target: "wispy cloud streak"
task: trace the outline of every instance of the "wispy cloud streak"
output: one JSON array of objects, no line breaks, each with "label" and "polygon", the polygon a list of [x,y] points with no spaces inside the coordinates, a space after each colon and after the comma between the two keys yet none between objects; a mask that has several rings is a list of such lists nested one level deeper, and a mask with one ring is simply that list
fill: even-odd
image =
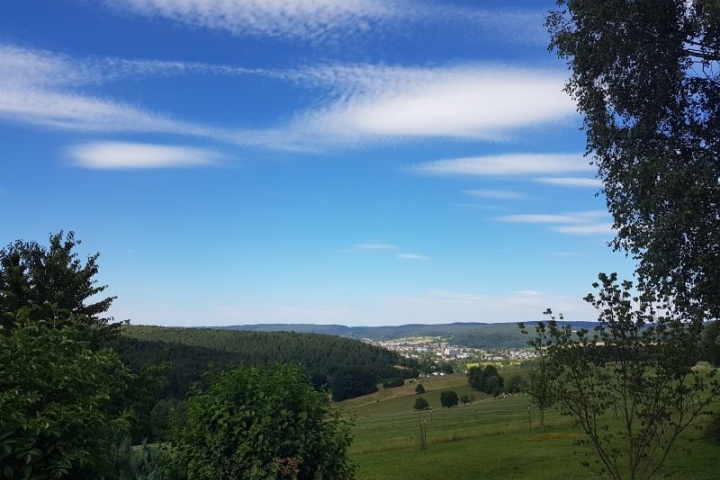
[{"label": "wispy cloud streak", "polygon": [[215,164],[221,157],[217,153],[197,148],[122,142],[97,142],[73,146],[68,150],[68,154],[72,161],[73,165],[86,168],[107,170],[122,169],[136,169],[182,167],[205,166]]},{"label": "wispy cloud streak", "polygon": [[199,27],[227,32],[233,35],[296,38],[318,41],[334,32],[349,34],[365,32],[373,26],[399,13],[399,5],[405,2],[389,0],[382,1],[378,0],[106,0],[102,3],[114,10],[135,14],[151,19],[162,19],[193,28]]},{"label": "wispy cloud streak", "polygon": [[587,171],[593,169],[581,155],[559,154],[542,154],[522,153],[446,159],[415,165],[411,170],[418,173],[441,176],[454,175],[479,176],[528,176]]},{"label": "wispy cloud streak", "polygon": [[352,245],[352,250],[361,251],[380,251],[397,250],[398,246],[382,242],[366,242]]},{"label": "wispy cloud streak", "polygon": [[520,192],[505,190],[464,190],[463,193],[470,196],[488,199],[506,200],[514,200],[523,199],[528,196]]},{"label": "wispy cloud streak", "polygon": [[574,177],[545,177],[535,179],[536,182],[541,183],[558,186],[575,187],[586,187],[599,188],[603,186],[601,179]]},{"label": "wispy cloud streak", "polygon": [[549,230],[559,233],[577,235],[611,234],[613,232],[612,227],[612,223],[606,221],[609,217],[608,212],[600,210],[592,210],[594,211],[575,212],[560,214],[525,214],[507,215],[495,218],[497,221],[511,223],[527,223],[546,224],[550,225]]},{"label": "wispy cloud streak", "polygon": [[441,5],[413,0],[100,0],[110,10],[156,20],[171,22],[180,27],[209,29],[228,33],[235,36],[254,36],[297,40],[318,43],[328,40],[344,40],[349,36],[370,34],[431,25],[470,29],[476,37],[482,37],[495,42],[533,44],[544,44],[547,40],[543,26],[544,11],[537,9],[488,9],[445,4]]},{"label": "wispy cloud streak", "polygon": [[[573,103],[561,90],[564,73],[539,69],[533,70],[494,65],[468,65],[439,68],[383,67],[363,64],[307,67],[288,71],[278,71],[196,63],[131,60],[112,58],[75,59],[64,55],[0,45],[0,118],[56,128],[95,132],[154,132],[207,138],[231,144],[268,149],[319,151],[336,148],[349,148],[381,142],[403,142],[420,139],[438,139],[504,141],[523,130],[559,121],[575,113]],[[230,126],[214,126],[177,119],[172,114],[153,111],[96,93],[104,83],[131,78],[189,74],[234,75],[259,75],[287,82],[296,82],[316,95],[315,107],[289,113],[273,127],[261,129],[241,129]],[[582,170],[576,166],[570,169],[570,156],[515,156],[509,157],[491,157],[449,160],[419,166],[418,170],[436,174],[449,173],[502,174],[507,166],[528,170],[531,163],[545,165],[532,170],[549,174]]]}]

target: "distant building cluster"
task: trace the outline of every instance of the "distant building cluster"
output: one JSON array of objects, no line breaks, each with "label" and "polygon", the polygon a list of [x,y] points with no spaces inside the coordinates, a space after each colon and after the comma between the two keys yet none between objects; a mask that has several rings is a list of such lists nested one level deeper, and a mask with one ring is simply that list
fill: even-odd
[{"label": "distant building cluster", "polygon": [[418,359],[432,357],[436,360],[449,362],[460,360],[474,360],[486,362],[501,363],[508,362],[515,363],[534,358],[535,352],[529,349],[513,349],[509,348],[487,349],[480,349],[451,345],[439,337],[409,337],[382,341],[363,339],[365,342],[397,352],[406,357]]}]

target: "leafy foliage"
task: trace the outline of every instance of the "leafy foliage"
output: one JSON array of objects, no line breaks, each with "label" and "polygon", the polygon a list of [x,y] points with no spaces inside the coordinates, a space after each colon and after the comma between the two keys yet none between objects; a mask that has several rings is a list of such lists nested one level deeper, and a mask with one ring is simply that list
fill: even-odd
[{"label": "leafy foliage", "polygon": [[472,388],[485,393],[497,396],[501,393],[504,385],[504,379],[493,365],[489,365],[485,367],[480,366],[470,367],[468,374],[468,382]]},{"label": "leafy foliage", "polygon": [[720,365],[720,321],[713,321],[705,324],[704,327],[701,342],[701,351],[702,359],[710,362],[716,366]]},{"label": "leafy foliage", "polygon": [[429,408],[430,408],[429,402],[423,397],[419,397],[415,399],[415,400],[413,408],[416,410],[425,410]]},{"label": "leafy foliage", "polygon": [[720,128],[720,4],[717,0],[595,1],[558,0],[559,9],[549,15],[546,23],[552,36],[550,47],[567,61],[572,73],[565,89],[575,98],[582,114],[587,135],[587,152],[593,154],[618,233],[613,245],[639,259],[638,272],[642,281],[650,283],[663,294],[674,293],[676,304],[690,306],[699,304],[716,316],[720,315]]},{"label": "leafy foliage", "polygon": [[[29,319],[25,309],[18,313],[5,313],[5,324],[0,338],[0,478],[44,480],[52,478],[89,479],[115,479],[112,453],[118,438],[126,434],[129,425],[127,416],[114,410],[112,400],[116,396],[123,395],[129,375],[114,352],[107,350],[93,350],[87,340],[90,328],[87,321],[67,312],[56,312],[52,321]],[[50,327],[59,318],[65,327],[60,329]],[[9,335],[7,325],[12,327]]]},{"label": "leafy foliage", "polygon": [[[102,316],[110,307],[115,297],[108,297],[95,301],[91,299],[103,292],[108,286],[99,286],[94,278],[98,272],[97,258],[99,254],[90,255],[83,265],[74,249],[82,243],[74,238],[74,233],[70,232],[65,236],[62,232],[50,235],[48,248],[35,242],[19,240],[0,250],[0,312],[17,312],[24,309],[28,318],[48,321],[45,327],[62,328],[70,317],[56,314],[62,311],[68,311],[74,314],[71,322],[86,321],[100,328],[86,332],[96,338],[111,336],[116,330],[117,325],[111,324],[112,318]],[[0,325],[4,325],[6,333],[14,327],[12,317],[0,316]]]},{"label": "leafy foliage", "polygon": [[403,386],[405,381],[404,378],[398,377],[394,378],[392,378],[387,380],[383,382],[383,388],[394,388]]},{"label": "leafy foliage", "polygon": [[[528,344],[535,350],[536,358],[530,365],[530,382],[528,392],[531,397],[533,402],[538,408],[540,415],[540,432],[545,433],[545,412],[554,405],[556,404],[558,396],[557,387],[555,383],[555,373],[551,365],[549,357],[549,348],[553,342],[549,335],[548,329],[545,323],[541,322],[535,325],[535,336],[529,339]],[[529,335],[524,324],[520,323],[518,326],[524,335]],[[555,328],[563,328],[553,318]],[[549,308],[544,314],[552,317],[552,312]]]},{"label": "leafy foliage", "polygon": [[529,388],[529,384],[526,378],[521,375],[517,374],[510,377],[505,387],[505,391],[511,394],[523,392],[527,391]]},{"label": "leafy foliage", "polygon": [[[584,442],[594,453],[595,461],[584,463],[599,475],[617,480],[627,477],[638,480],[646,480],[658,474],[678,437],[720,392],[720,384],[714,377],[714,373],[701,373],[693,370],[697,357],[701,321],[688,321],[684,313],[679,313],[672,299],[644,292],[639,296],[632,296],[633,286],[629,281],[618,284],[616,276],[600,274],[600,282],[593,285],[599,290],[598,296],[590,295],[585,299],[600,312],[600,324],[593,333],[559,326],[548,310],[551,321],[538,327],[538,334],[533,343],[537,351],[547,359],[548,374],[552,377],[563,412],[577,420],[587,436]],[[615,412],[620,421],[609,419],[609,412]]]},{"label": "leafy foliage", "polygon": [[414,391],[418,394],[422,394],[426,391],[423,385],[419,383],[416,387]]},{"label": "leafy foliage", "polygon": [[441,391],[440,396],[440,402],[442,407],[449,408],[458,405],[459,401],[459,397],[455,391]]},{"label": "leafy foliage", "polygon": [[325,395],[314,391],[302,369],[296,366],[276,364],[268,366],[237,367],[215,375],[208,390],[194,389],[188,400],[186,420],[174,434],[173,447],[176,463],[185,469],[189,478],[200,480],[227,480],[239,478],[250,480],[275,480],[280,478],[344,480],[354,478],[353,469],[346,455],[346,450],[351,441],[349,426],[330,406]]}]

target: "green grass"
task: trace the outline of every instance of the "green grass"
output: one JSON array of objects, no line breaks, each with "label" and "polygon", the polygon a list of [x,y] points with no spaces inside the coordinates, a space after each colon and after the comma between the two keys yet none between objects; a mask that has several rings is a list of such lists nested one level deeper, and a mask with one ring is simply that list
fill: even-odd
[{"label": "green grass", "polygon": [[[445,438],[433,443],[432,434],[428,431],[429,445],[423,450],[416,444],[402,447],[389,443],[377,442],[376,448],[369,448],[357,445],[350,450],[351,459],[358,464],[358,480],[415,480],[419,478],[436,479],[469,480],[493,479],[502,480],[582,480],[595,478],[588,468],[581,466],[581,461],[594,458],[586,456],[590,450],[575,445],[574,441],[582,436],[565,418],[559,418],[549,420],[548,433],[543,435],[523,429],[514,428],[507,432],[502,429],[479,431],[469,438]],[[692,437],[695,433],[689,432],[690,438],[679,441],[658,479],[695,480],[714,480],[718,478],[717,463],[720,447]]]},{"label": "green grass", "polygon": [[[572,419],[561,416],[556,409],[546,414],[547,434],[538,434],[538,411],[531,405],[532,431],[528,419],[529,396],[521,395],[495,399],[471,390],[463,373],[417,380],[427,389],[424,396],[434,408],[430,411],[417,412],[411,409],[418,395],[413,392],[418,383],[409,383],[402,387],[384,390],[367,397],[345,401],[338,404],[355,419],[354,442],[349,451],[351,458],[358,466],[358,480],[415,480],[419,478],[449,480],[480,480],[484,479],[513,480],[581,480],[597,478],[580,462],[593,459],[586,448],[575,445],[575,441],[583,436],[573,425]],[[720,454],[720,445],[711,444],[700,438],[701,432],[689,429],[672,453],[658,479],[691,480],[715,480],[719,478],[716,460]],[[439,407],[439,395],[441,390],[454,390],[460,395],[473,392],[477,401],[471,404],[447,409]],[[500,371],[506,380],[516,373],[522,373],[519,369],[507,368]],[[420,449],[420,425],[425,427],[427,447]]]},{"label": "green grass", "polygon": [[586,471],[579,465],[579,461],[572,462],[564,461],[559,458],[572,442],[568,439],[554,439],[540,442],[529,440],[533,437],[527,433],[515,432],[500,434],[488,435],[466,440],[432,445],[423,450],[419,448],[389,449],[355,455],[351,457],[358,465],[358,480],[398,480],[423,478],[436,479],[469,480],[492,479],[548,479],[578,480],[588,478]]},{"label": "green grass", "polygon": [[[356,416],[355,421],[353,451],[358,452],[379,451],[387,449],[420,446],[420,427],[425,429],[426,440],[429,445],[501,433],[530,432],[530,420],[536,428],[539,416],[534,408],[528,410],[528,398],[523,396],[500,399],[487,398],[468,405],[460,405],[449,409],[443,408],[424,411],[412,411]],[[556,410],[547,413],[547,422],[562,425],[569,423],[569,419],[560,416]]]}]

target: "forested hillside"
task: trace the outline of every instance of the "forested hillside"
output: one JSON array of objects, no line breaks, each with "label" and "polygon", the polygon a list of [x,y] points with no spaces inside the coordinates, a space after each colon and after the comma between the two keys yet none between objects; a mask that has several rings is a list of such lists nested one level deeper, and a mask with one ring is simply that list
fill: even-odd
[{"label": "forested hillside", "polygon": [[182,398],[191,384],[202,380],[202,376],[210,364],[219,367],[239,364],[249,365],[282,362],[298,364],[306,369],[317,388],[330,387],[343,382],[338,382],[340,375],[363,375],[374,383],[397,377],[412,377],[417,375],[416,363],[393,352],[352,339],[329,335],[289,332],[257,332],[186,328],[171,328],[148,326],[125,326],[122,330],[116,346],[123,360],[137,370],[146,365],[170,362],[166,382],[161,396],[165,398]]},{"label": "forested hillside", "polygon": [[[520,332],[516,323],[469,323],[457,322],[449,324],[411,324],[396,326],[379,326],[375,327],[365,326],[351,327],[339,325],[287,324],[270,324],[240,325],[222,328],[229,330],[276,332],[301,332],[324,333],[354,338],[365,338],[380,341],[402,338],[427,336],[434,337],[441,337],[454,345],[473,348],[519,348],[527,346],[527,340]],[[571,322],[573,328],[585,328],[590,330],[597,324],[593,322]],[[537,322],[524,322],[528,326],[534,326]]]}]

